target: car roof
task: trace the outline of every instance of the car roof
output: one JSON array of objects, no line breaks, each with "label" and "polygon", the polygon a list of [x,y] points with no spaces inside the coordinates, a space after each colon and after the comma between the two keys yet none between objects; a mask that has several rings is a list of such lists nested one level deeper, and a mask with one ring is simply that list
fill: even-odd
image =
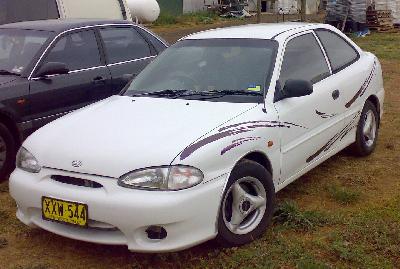
[{"label": "car roof", "polygon": [[132,22],[121,20],[110,20],[88,19],[55,19],[51,20],[46,20],[30,21],[20,22],[2,25],[0,25],[0,29],[16,29],[35,30],[50,31],[58,33],[62,32],[76,28],[79,28],[87,26],[91,26],[109,24],[132,24]]},{"label": "car roof", "polygon": [[182,39],[206,39],[229,38],[234,38],[257,39],[272,39],[276,36],[282,33],[308,29],[310,28],[314,28],[317,26],[325,28],[323,24],[309,23],[287,22],[285,23],[275,23],[253,24],[244,25],[231,27],[208,30],[200,32],[185,37]]}]

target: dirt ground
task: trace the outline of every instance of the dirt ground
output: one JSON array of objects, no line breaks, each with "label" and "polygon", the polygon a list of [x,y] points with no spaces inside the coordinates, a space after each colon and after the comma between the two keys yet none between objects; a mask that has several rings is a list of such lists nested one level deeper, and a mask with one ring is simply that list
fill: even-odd
[{"label": "dirt ground", "polygon": [[[178,253],[164,254],[142,254],[130,253],[124,246],[104,246],[70,240],[44,231],[25,227],[15,218],[15,204],[9,195],[7,183],[0,184],[0,268],[40,269],[51,268],[400,268],[400,106],[400,33],[384,34],[375,33],[366,38],[354,40],[366,50],[376,53],[380,59],[383,67],[386,93],[385,112],[381,125],[378,145],[375,153],[370,157],[358,159],[345,151],[333,157],[295,182],[278,194],[280,209],[277,213],[272,226],[261,239],[240,248],[223,249],[211,242]],[[200,26],[177,28],[169,27],[165,28],[157,27],[153,29],[170,42],[192,32],[216,26],[214,25],[200,25]]]}]

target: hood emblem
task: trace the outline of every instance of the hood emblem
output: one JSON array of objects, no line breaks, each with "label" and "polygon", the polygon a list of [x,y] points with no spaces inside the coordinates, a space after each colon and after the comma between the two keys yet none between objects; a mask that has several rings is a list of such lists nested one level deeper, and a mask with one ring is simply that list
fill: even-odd
[{"label": "hood emblem", "polygon": [[72,161],[72,166],[76,168],[78,168],[82,166],[82,161],[74,160],[76,161]]}]

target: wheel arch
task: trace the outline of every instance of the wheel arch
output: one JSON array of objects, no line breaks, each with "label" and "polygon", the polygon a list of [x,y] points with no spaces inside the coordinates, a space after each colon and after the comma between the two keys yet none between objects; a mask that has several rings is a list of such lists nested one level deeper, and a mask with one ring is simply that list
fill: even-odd
[{"label": "wheel arch", "polygon": [[254,151],[248,153],[239,160],[238,163],[244,160],[250,160],[258,163],[264,167],[271,175],[273,178],[273,170],[272,165],[267,155],[259,151]]},{"label": "wheel arch", "polygon": [[369,101],[373,104],[377,111],[379,117],[378,122],[378,128],[380,124],[380,122],[381,108],[379,99],[378,98],[376,95],[372,95],[367,98],[367,101]]},{"label": "wheel arch", "polygon": [[11,133],[17,145],[17,147],[21,144],[22,140],[21,134],[15,122],[11,116],[5,113],[0,111],[0,123],[4,124]]}]

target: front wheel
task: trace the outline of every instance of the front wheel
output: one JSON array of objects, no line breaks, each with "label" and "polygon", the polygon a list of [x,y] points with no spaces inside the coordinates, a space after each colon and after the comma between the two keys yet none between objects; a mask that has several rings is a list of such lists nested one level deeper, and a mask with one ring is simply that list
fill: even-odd
[{"label": "front wheel", "polygon": [[12,135],[6,126],[0,123],[0,182],[2,182],[6,180],[9,175],[9,174],[14,166],[15,159],[16,145]]},{"label": "front wheel", "polygon": [[351,146],[352,152],[356,155],[362,157],[370,155],[375,149],[378,136],[379,127],[379,115],[375,106],[369,101],[367,101],[362,111],[359,122],[357,127],[356,140]]},{"label": "front wheel", "polygon": [[253,161],[246,160],[241,162],[233,169],[223,196],[218,221],[218,229],[217,242],[224,246],[238,246],[249,243],[262,235],[270,223],[273,215],[275,204],[275,190],[271,175],[263,166]]}]

